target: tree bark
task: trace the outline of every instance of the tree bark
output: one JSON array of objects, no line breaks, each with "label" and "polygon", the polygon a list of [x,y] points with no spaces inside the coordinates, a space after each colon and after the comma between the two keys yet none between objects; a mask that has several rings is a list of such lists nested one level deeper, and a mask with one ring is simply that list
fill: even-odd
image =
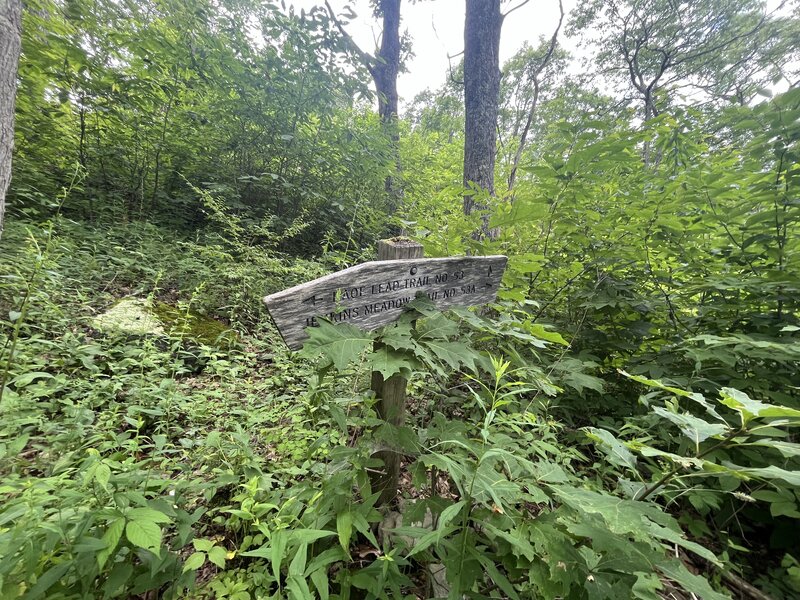
[{"label": "tree bark", "polygon": [[[400,169],[399,146],[397,77],[399,72],[401,47],[399,30],[400,22],[400,8],[401,0],[381,0],[380,7],[383,18],[383,27],[380,50],[371,70],[378,97],[379,114],[384,128],[392,143],[392,150],[398,173]],[[402,201],[402,190],[390,174],[385,181],[385,189],[389,198],[389,213],[394,213]]]},{"label": "tree bark", "polygon": [[[473,185],[486,190],[490,196],[495,196],[494,171],[496,157],[497,123],[500,83],[499,46],[503,17],[500,10],[500,0],[466,0],[466,14],[464,36],[465,45],[464,56],[465,132],[463,183],[465,187]],[[464,213],[469,214],[475,209],[486,209],[485,205],[476,203],[473,195],[465,195],[464,200]],[[489,229],[489,218],[486,214],[478,237],[496,237],[497,232]]]},{"label": "tree bark", "polygon": [[11,180],[11,169],[14,134],[14,117],[16,90],[17,70],[21,46],[21,0],[0,0],[0,236],[2,236],[6,194]]},{"label": "tree bark", "polygon": [[401,50],[399,30],[400,22],[400,8],[401,0],[381,0],[380,7],[383,18],[383,27],[380,50],[372,67],[371,71],[376,87],[378,98],[379,115],[384,124],[396,123],[398,115],[398,102],[397,79],[399,71]]}]

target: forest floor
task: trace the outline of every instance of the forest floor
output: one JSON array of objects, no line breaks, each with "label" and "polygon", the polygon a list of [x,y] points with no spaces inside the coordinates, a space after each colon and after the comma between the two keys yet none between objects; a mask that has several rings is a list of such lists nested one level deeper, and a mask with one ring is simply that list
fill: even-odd
[{"label": "forest floor", "polygon": [[[426,598],[427,579],[373,536],[381,517],[370,505],[357,513],[351,491],[363,483],[355,439],[379,423],[369,411],[368,373],[357,370],[325,387],[313,363],[288,352],[259,302],[262,295],[314,278],[332,268],[331,264],[281,257],[244,264],[217,242],[182,239],[152,225],[97,227],[61,219],[56,227],[10,222],[3,237],[5,260],[0,268],[0,310],[6,315],[1,364],[4,387],[0,407],[0,557],[0,590],[9,597],[154,597],[155,591],[195,589],[193,597],[244,600],[272,595],[285,584],[294,598],[306,597],[293,556],[309,557],[305,571],[319,591],[329,584],[313,568],[367,591],[376,583],[403,590],[407,597]],[[568,490],[586,493],[583,486],[609,467],[587,452],[585,442],[561,445],[560,431],[578,433],[549,417],[521,422],[518,414],[491,435],[486,428],[468,433],[463,422],[467,397],[450,393],[443,410],[454,418],[451,424],[430,420],[427,436],[448,428],[470,441],[485,435],[505,462],[524,464],[523,452],[543,459],[533,467],[537,484],[506,480],[488,481],[481,502],[492,509],[479,520],[499,517],[515,503],[529,519],[553,503],[535,484],[557,485],[566,502],[558,519],[538,518],[556,544],[568,541],[555,526],[577,527],[583,518],[567,511]],[[433,489],[439,507],[463,508],[463,484],[457,480],[473,458],[431,453],[427,471],[411,464],[401,479],[405,495],[421,501],[420,522],[433,505],[422,498]],[[163,308],[173,321],[159,336],[97,330],[97,317],[124,299],[133,297]],[[672,598],[686,597],[672,582],[706,591],[705,598],[721,598],[693,573],[703,572],[709,563],[682,557],[688,568],[658,579],[650,571],[633,575]],[[410,420],[431,413],[436,384],[422,375],[411,382]],[[317,538],[338,535],[341,543],[311,556]],[[533,550],[527,543],[504,549],[512,563]],[[198,334],[197,324],[210,318],[220,334],[210,341],[207,327]],[[282,548],[291,564],[287,576],[280,576],[283,557],[274,547]],[[301,537],[278,543],[275,527]],[[356,575],[346,579],[332,563],[345,565]],[[337,453],[344,468],[331,470],[329,457]],[[581,463],[588,479],[579,479],[574,465]],[[616,597],[612,583],[600,597]],[[407,526],[406,534],[420,536],[420,530]],[[482,468],[479,460],[474,466],[475,480]],[[659,557],[660,540],[652,548]],[[596,494],[589,500],[608,501]]]}]

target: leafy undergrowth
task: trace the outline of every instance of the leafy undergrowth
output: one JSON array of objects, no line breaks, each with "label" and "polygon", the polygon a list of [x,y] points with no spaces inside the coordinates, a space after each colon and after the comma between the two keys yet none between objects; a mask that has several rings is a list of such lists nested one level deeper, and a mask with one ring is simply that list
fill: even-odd
[{"label": "leafy undergrowth", "polygon": [[[796,526],[799,482],[798,408],[726,388],[704,394],[621,371],[600,369],[596,362],[571,352],[568,341],[515,304],[499,304],[483,317],[465,310],[442,314],[418,300],[400,321],[375,333],[322,323],[299,356],[288,355],[257,302],[261,294],[325,272],[325,265],[257,253],[244,262],[224,244],[172,241],[164,231],[134,226],[97,230],[62,221],[55,226],[11,225],[4,237],[2,372],[0,407],[0,598],[8,598],[396,598],[432,597],[433,572],[440,573],[451,598],[656,598],[684,593],[707,599],[728,597],[727,586],[757,579],[775,598],[796,596],[800,588],[796,550],[770,554],[755,574],[740,556],[769,547],[760,537]],[[197,310],[239,334],[188,345],[181,329],[153,337],[101,334],[90,327],[92,317],[127,295],[169,303],[184,314]],[[387,527],[369,476],[382,466],[372,455],[379,446],[403,453],[404,524]],[[373,370],[410,379],[408,425],[396,428],[378,419],[368,374]],[[640,399],[634,414],[623,420],[564,409],[588,398],[598,403],[614,394]]]}]

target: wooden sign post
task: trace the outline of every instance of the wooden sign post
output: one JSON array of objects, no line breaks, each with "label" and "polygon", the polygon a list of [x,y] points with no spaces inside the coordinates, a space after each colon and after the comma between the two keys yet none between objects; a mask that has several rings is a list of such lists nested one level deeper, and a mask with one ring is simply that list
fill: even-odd
[{"label": "wooden sign post", "polygon": [[[364,263],[285,290],[263,298],[269,312],[286,344],[292,349],[299,349],[307,338],[306,328],[318,326],[318,319],[325,318],[335,322],[346,322],[365,330],[372,330],[397,320],[403,311],[403,307],[420,294],[427,296],[439,309],[485,304],[494,301],[507,261],[506,256],[432,258],[424,259],[422,245],[405,238],[395,238],[378,242],[378,261]],[[404,423],[407,381],[397,373],[385,381],[380,372],[372,372],[371,386],[379,400],[378,409],[381,418],[396,427]],[[389,447],[378,452],[385,465],[384,471],[373,479],[373,484],[381,493],[379,503],[384,504],[396,497],[401,454]]]},{"label": "wooden sign post", "polygon": [[[371,388],[375,393],[378,400],[378,414],[384,421],[396,427],[402,426],[405,422],[405,408],[407,393],[407,380],[398,373],[384,380],[383,374],[374,370],[371,375]],[[383,470],[374,474],[371,478],[373,490],[381,492],[377,504],[384,505],[393,501],[398,493],[401,462],[401,451],[388,447],[377,452],[376,456],[383,461]],[[378,242],[378,260],[407,260],[422,259],[424,252],[423,245],[409,240],[382,240]],[[375,350],[379,349],[381,343],[376,341]]]}]

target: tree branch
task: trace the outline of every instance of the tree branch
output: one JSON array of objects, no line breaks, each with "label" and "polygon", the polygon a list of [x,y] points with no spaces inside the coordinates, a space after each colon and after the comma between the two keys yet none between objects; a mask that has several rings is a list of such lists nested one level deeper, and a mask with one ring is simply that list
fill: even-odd
[{"label": "tree branch", "polygon": [[324,1],[329,15],[332,20],[352,51],[357,55],[362,63],[374,78],[375,75],[374,70],[376,59],[371,55],[363,51],[357,44],[349,33],[347,32],[342,24],[336,16],[332,8],[327,0]]},{"label": "tree branch", "polygon": [[520,8],[529,3],[530,0],[522,0],[518,5],[510,9],[510,10],[503,14],[501,18],[503,19],[516,10]]}]

